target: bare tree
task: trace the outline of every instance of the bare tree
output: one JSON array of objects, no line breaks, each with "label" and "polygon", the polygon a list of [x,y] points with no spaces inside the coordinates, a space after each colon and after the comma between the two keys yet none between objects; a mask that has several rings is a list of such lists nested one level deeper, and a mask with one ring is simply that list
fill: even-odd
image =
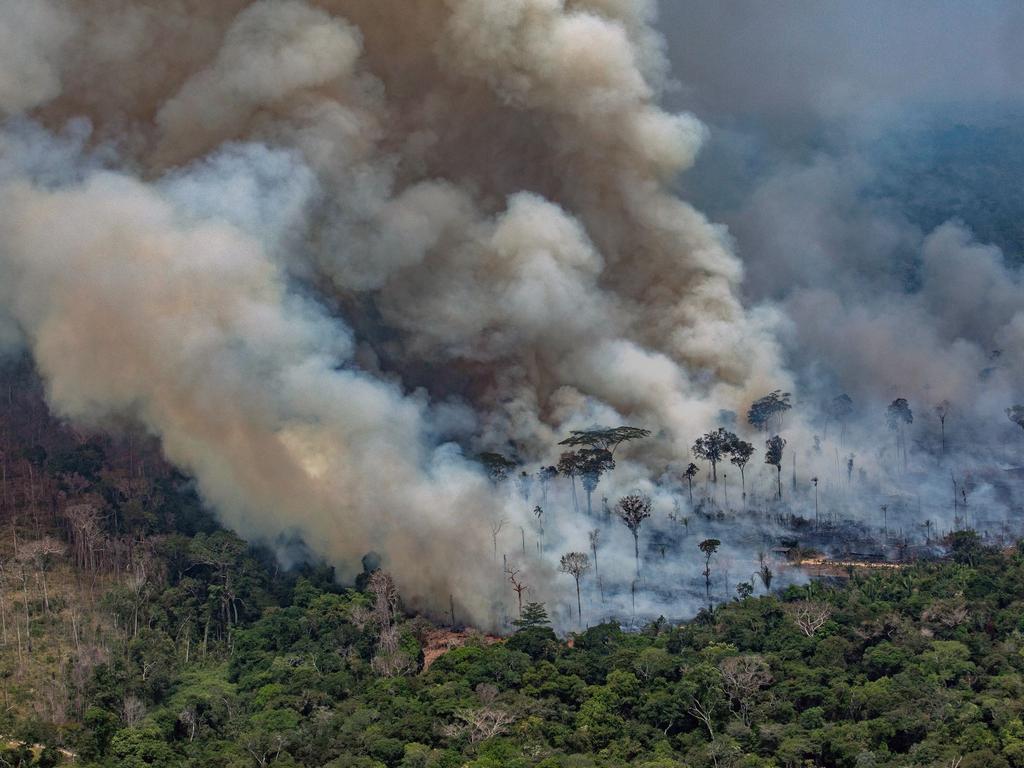
[{"label": "bare tree", "polygon": [[622,522],[630,531],[634,539],[634,545],[637,576],[640,577],[640,564],[638,538],[640,528],[644,520],[651,517],[652,507],[652,500],[647,494],[637,491],[621,498],[616,504],[616,514]]},{"label": "bare tree", "polygon": [[725,692],[737,709],[736,714],[745,725],[750,725],[750,710],[757,692],[772,682],[773,678],[768,664],[762,656],[755,654],[728,657],[719,664]]},{"label": "bare tree", "polygon": [[940,422],[941,448],[941,455],[945,455],[946,451],[945,428],[945,421],[948,416],[951,405],[947,399],[934,406],[934,411]]},{"label": "bare tree", "polygon": [[496,705],[497,689],[493,686],[481,683],[476,690],[480,706],[475,708],[458,710],[454,714],[457,722],[444,726],[441,733],[448,738],[459,738],[465,736],[471,744],[475,744],[503,734],[516,719],[514,715],[506,709]]},{"label": "bare tree", "polygon": [[27,543],[22,547],[21,556],[35,565],[41,581],[44,598],[44,604],[46,612],[50,611],[46,574],[54,559],[65,553],[65,548],[62,543],[50,536],[47,536],[41,539]]},{"label": "bare tree", "polygon": [[786,612],[803,633],[808,637],[812,637],[831,618],[832,610],[828,604],[820,601],[803,600],[785,605]]},{"label": "bare tree", "polygon": [[124,698],[122,709],[122,718],[126,727],[131,728],[139,724],[144,718],[146,714],[146,708],[144,702],[136,696],[128,693]]},{"label": "bare tree", "polygon": [[568,552],[561,557],[559,569],[562,572],[573,576],[576,585],[578,608],[578,619],[582,624],[581,609],[580,578],[591,568],[589,557],[586,553],[578,552]]},{"label": "bare tree", "polygon": [[491,527],[493,547],[494,558],[495,562],[497,558],[497,538],[507,521],[506,519],[500,519],[491,522]]},{"label": "bare tree", "polygon": [[519,578],[521,570],[510,565],[505,568],[505,573],[509,581],[512,585],[513,591],[517,594],[518,600],[518,608],[519,616],[522,617],[523,605],[523,593],[529,589],[527,585]]},{"label": "bare tree", "polygon": [[373,618],[383,626],[388,626],[397,619],[397,610],[401,599],[396,585],[392,577],[387,573],[378,569],[371,574],[368,583],[369,592],[374,595],[375,601],[373,611]]}]

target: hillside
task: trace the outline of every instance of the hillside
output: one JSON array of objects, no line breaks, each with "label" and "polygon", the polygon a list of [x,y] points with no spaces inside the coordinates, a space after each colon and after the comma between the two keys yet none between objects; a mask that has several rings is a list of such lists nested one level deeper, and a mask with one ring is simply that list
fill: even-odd
[{"label": "hillside", "polygon": [[632,634],[606,623],[560,639],[549,629],[543,605],[528,604],[514,634],[503,641],[406,615],[392,580],[381,572],[365,573],[352,588],[340,587],[326,567],[283,572],[269,555],[220,528],[194,495],[191,482],[162,464],[152,441],[137,437],[120,441],[72,432],[48,415],[30,369],[18,365],[5,369],[3,518],[0,527],[0,650],[7,765],[164,766],[177,768],[265,766],[327,768],[671,766],[760,767],[905,765],[1015,768],[1024,764],[1024,643],[1024,554],[987,549],[971,532],[950,537],[951,559],[892,569],[850,569],[849,582],[821,581],[760,597],[742,596],[677,627],[660,620]]}]

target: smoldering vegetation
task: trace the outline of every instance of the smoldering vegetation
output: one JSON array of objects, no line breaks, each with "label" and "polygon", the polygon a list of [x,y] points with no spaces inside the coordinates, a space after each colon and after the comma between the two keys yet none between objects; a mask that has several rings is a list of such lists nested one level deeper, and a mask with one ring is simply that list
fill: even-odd
[{"label": "smoldering vegetation", "polygon": [[[563,628],[612,616],[626,623],[687,616],[709,603],[807,578],[807,571],[783,566],[788,553],[815,550],[841,559],[940,555],[945,534],[969,526],[995,540],[1016,535],[1022,432],[1006,411],[1024,398],[1024,298],[1009,239],[979,241],[969,221],[924,220],[891,189],[879,197],[880,157],[869,140],[895,121],[889,106],[907,95],[867,84],[851,109],[825,81],[785,92],[792,114],[782,122],[757,94],[735,89],[730,53],[693,47],[680,59],[678,7],[659,26],[655,4],[644,0],[442,0],[191,2],[1,0],[0,28],[0,345],[11,354],[31,353],[55,413],[89,429],[115,430],[127,421],[159,438],[168,460],[195,477],[204,499],[241,535],[276,546],[282,559],[323,558],[351,579],[372,551],[413,608],[494,628],[515,617],[520,597],[546,602]],[[955,81],[932,84],[945,101],[992,79],[1005,58],[996,50]],[[1013,13],[1002,7],[978,16],[963,38],[976,49]],[[818,153],[796,150],[779,137],[832,135],[825,125],[847,126]],[[599,425],[648,431],[613,447],[592,438]],[[864,59],[822,70],[841,84],[858,79]],[[988,102],[1014,102],[1016,79],[983,91]],[[921,47],[946,40],[937,23]],[[692,7],[695,31],[709,20]],[[591,437],[560,446],[575,430]]]}]

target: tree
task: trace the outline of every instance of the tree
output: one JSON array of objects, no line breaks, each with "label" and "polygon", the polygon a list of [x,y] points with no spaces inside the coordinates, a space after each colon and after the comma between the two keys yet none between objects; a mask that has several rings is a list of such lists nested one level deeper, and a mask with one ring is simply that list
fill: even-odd
[{"label": "tree", "polygon": [[745,500],[745,467],[755,451],[754,446],[750,443],[742,440],[734,435],[732,443],[729,447],[730,461],[739,468],[741,472],[742,496]]},{"label": "tree", "polygon": [[497,537],[507,521],[506,519],[500,519],[491,522],[491,527],[494,558],[495,562],[497,558]]},{"label": "tree", "polygon": [[573,447],[579,447],[583,446],[606,451],[613,454],[622,443],[647,437],[651,434],[650,430],[627,426],[622,426],[614,428],[596,426],[586,430],[572,430],[569,437],[558,444]]},{"label": "tree", "polygon": [[763,551],[759,553],[759,565],[757,574],[761,581],[766,592],[770,592],[770,589],[773,578],[773,572],[768,564],[766,560],[765,554]]},{"label": "tree", "polygon": [[442,731],[443,735],[451,739],[466,737],[472,745],[498,736],[506,732],[509,726],[515,722],[516,717],[507,710],[493,705],[497,695],[497,687],[482,683],[475,690],[481,706],[474,708],[455,711],[454,716],[458,722],[443,726]]},{"label": "tree", "polygon": [[557,467],[557,470],[561,475],[570,479],[572,492],[572,498],[575,512],[578,513],[579,509],[578,499],[576,491],[576,478],[580,472],[580,457],[576,452],[570,451],[561,454]]},{"label": "tree", "polygon": [[[844,442],[846,435],[847,423],[854,410],[854,405],[852,400],[849,395],[844,393],[837,396],[829,403],[827,411],[829,418],[837,422],[841,426],[840,440]],[[826,425],[826,438],[827,436],[827,423]]]},{"label": "tree", "polygon": [[603,588],[600,577],[598,567],[598,548],[600,544],[601,533],[600,529],[591,529],[588,534],[591,551],[593,555],[594,560],[595,576],[597,579],[603,602],[604,598],[603,593]]},{"label": "tree", "polygon": [[513,625],[521,629],[528,629],[536,627],[542,627],[550,625],[550,619],[543,603],[533,602],[527,602],[521,609],[519,618],[512,621]]},{"label": "tree", "polygon": [[832,614],[832,609],[827,603],[808,600],[803,600],[785,605],[786,612],[806,637],[812,637],[828,621]]},{"label": "tree", "polygon": [[897,398],[887,407],[886,416],[888,428],[896,434],[897,456],[901,456],[905,469],[907,464],[907,456],[904,432],[904,427],[913,422],[913,415],[908,402],[905,398]]},{"label": "tree", "polygon": [[750,425],[767,433],[769,429],[772,418],[778,415],[780,428],[782,414],[792,407],[790,401],[791,393],[776,390],[755,401],[748,410],[747,419]]},{"label": "tree", "polygon": [[711,583],[710,576],[711,574],[710,563],[712,556],[716,554],[721,544],[721,540],[710,538],[700,542],[698,546],[700,550],[705,556],[705,568],[703,572],[706,584],[706,596],[708,601],[709,609],[713,608],[710,592],[710,587]]},{"label": "tree", "polygon": [[815,499],[815,528],[819,527],[819,505],[818,490],[819,478],[816,476],[811,479],[811,481],[814,487]]},{"label": "tree", "polygon": [[934,411],[940,422],[941,448],[941,453],[944,457],[946,451],[945,430],[945,421],[948,416],[951,405],[948,400],[944,400],[934,407]]},{"label": "tree", "polygon": [[615,462],[610,451],[602,448],[583,448],[578,451],[579,461],[579,471],[582,483],[587,496],[587,513],[592,517],[592,495],[604,473],[613,470],[615,466]]},{"label": "tree", "polygon": [[50,606],[46,575],[49,568],[55,558],[64,554],[65,548],[61,542],[50,536],[46,536],[41,539],[25,543],[21,549],[20,556],[31,561],[39,572],[43,591],[45,611],[49,614]]},{"label": "tree", "polygon": [[745,725],[750,725],[750,712],[754,697],[760,689],[770,684],[773,680],[769,665],[762,656],[755,654],[749,654],[724,658],[719,666],[722,676],[724,691],[738,709],[737,715]]},{"label": "tree", "polygon": [[505,568],[505,573],[509,581],[512,585],[513,591],[517,594],[518,602],[518,611],[521,618],[523,611],[523,592],[527,591],[529,588],[519,577],[521,570],[510,565]]},{"label": "tree", "polygon": [[484,467],[488,477],[492,483],[496,485],[506,480],[511,472],[516,468],[516,463],[498,453],[487,452],[479,454],[478,458],[480,462]]},{"label": "tree", "polygon": [[683,474],[688,483],[689,497],[691,504],[693,503],[693,498],[692,489],[693,479],[699,472],[699,467],[695,464],[691,462],[686,469]]},{"label": "tree", "polygon": [[709,432],[696,439],[692,449],[695,455],[711,464],[712,468],[712,481],[717,483],[717,465],[728,452],[733,444],[737,439],[735,435],[721,427],[716,431]]},{"label": "tree", "polygon": [[1023,429],[1024,429],[1024,405],[1014,405],[1006,410],[1006,414],[1010,421],[1014,423]]},{"label": "tree", "polygon": [[574,578],[576,585],[578,608],[578,619],[582,623],[581,612],[580,579],[591,567],[589,558],[586,553],[578,552],[568,552],[561,557],[559,569],[562,572],[570,575]]},{"label": "tree", "polygon": [[541,505],[546,506],[547,500],[547,496],[550,483],[558,476],[559,472],[555,466],[546,466],[537,471],[536,475],[538,483],[541,489]]},{"label": "tree", "polygon": [[652,503],[650,496],[638,491],[620,498],[616,505],[616,514],[622,522],[630,531],[634,539],[634,544],[637,576],[640,577],[640,564],[638,539],[640,527],[645,519],[651,517]]},{"label": "tree", "polygon": [[782,496],[781,483],[781,471],[783,456],[783,450],[786,444],[786,440],[776,435],[766,441],[766,448],[765,463],[776,467],[777,471],[777,479],[778,497],[781,501]]}]

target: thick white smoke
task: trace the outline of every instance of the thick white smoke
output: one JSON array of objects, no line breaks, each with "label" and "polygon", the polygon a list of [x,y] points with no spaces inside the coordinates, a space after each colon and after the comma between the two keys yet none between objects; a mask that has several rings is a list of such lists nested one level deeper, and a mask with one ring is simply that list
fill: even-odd
[{"label": "thick white smoke", "polygon": [[[669,192],[671,180],[692,163],[705,133],[696,118],[665,113],[657,104],[667,67],[646,0],[376,0],[275,0],[175,3],[78,0],[66,4],[4,0],[0,5],[0,109],[10,117],[0,137],[0,340],[20,338],[31,348],[55,410],[79,422],[99,425],[128,414],[161,438],[168,459],[195,475],[204,496],[242,534],[270,540],[294,532],[349,576],[367,550],[379,550],[407,596],[420,606],[445,609],[451,593],[483,624],[493,619],[492,524],[507,518],[505,537],[530,524],[528,504],[495,492],[465,453],[501,449],[528,461],[552,461],[565,430],[601,420],[634,423],[659,432],[639,463],[625,462],[617,481],[625,486],[683,457],[696,432],[724,408],[743,409],[756,394],[789,383],[778,361],[772,311],[746,312],[736,295],[743,272],[724,232]],[[543,596],[543,558],[534,565],[536,596]],[[585,549],[585,531],[568,529],[569,544]]]}]

